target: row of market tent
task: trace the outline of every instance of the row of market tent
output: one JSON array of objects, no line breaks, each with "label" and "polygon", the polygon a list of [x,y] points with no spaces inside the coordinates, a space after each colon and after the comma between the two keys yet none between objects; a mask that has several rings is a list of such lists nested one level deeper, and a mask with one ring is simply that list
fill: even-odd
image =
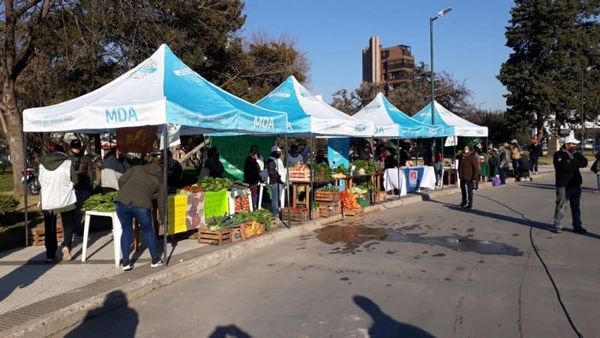
[{"label": "row of market tent", "polygon": [[[393,106],[381,93],[372,102],[352,117],[334,108],[312,93],[291,76],[268,95],[255,104],[250,103],[227,92],[203,78],[177,57],[167,45],[163,44],[151,57],[111,82],[83,96],[52,106],[27,109],[23,112],[23,132],[72,132],[85,133],[114,132],[119,128],[157,126],[162,138],[163,157],[167,158],[168,139],[172,138],[170,131],[176,130],[176,135],[240,135],[244,134],[265,135],[288,135],[308,137],[333,137],[426,138],[452,136],[487,136],[487,128],[477,126],[453,114],[436,102],[433,110],[430,104],[412,118]],[[163,231],[167,232],[167,215],[163,215]],[[433,112],[435,125],[429,124]],[[165,165],[164,174],[165,179],[168,171]]]},{"label": "row of market tent", "polygon": [[[352,117],[334,108],[312,93],[291,76],[269,94],[254,105],[227,92],[206,80],[183,63],[164,43],[151,57],[113,81],[96,90],[75,99],[47,107],[26,109],[23,114],[23,132],[86,132],[111,131],[126,127],[179,125],[178,131],[181,135],[221,133],[258,134],[309,136],[402,138],[407,139],[456,136],[487,137],[487,127],[478,126],[457,116],[436,102],[433,111],[430,103],[414,116],[410,117],[395,107],[380,93],[366,106]],[[432,111],[434,115],[434,125],[430,124]]]}]

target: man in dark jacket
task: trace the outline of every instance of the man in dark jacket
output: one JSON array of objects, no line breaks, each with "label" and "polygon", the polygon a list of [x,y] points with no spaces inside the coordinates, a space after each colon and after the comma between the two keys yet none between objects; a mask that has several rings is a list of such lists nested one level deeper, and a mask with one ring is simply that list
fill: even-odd
[{"label": "man in dark jacket", "polygon": [[555,170],[556,186],[556,204],[554,218],[554,227],[553,232],[560,233],[562,228],[560,223],[563,217],[567,201],[569,201],[572,215],[572,225],[575,233],[583,234],[587,232],[582,225],[580,207],[582,177],[579,169],[587,167],[587,159],[580,153],[575,151],[576,145],[581,143],[571,135],[565,138],[563,147],[554,154],[553,161]]},{"label": "man in dark jacket", "polygon": [[83,204],[92,193],[93,187],[94,173],[92,157],[84,154],[81,142],[77,139],[70,141],[69,158],[71,159],[73,168],[77,176],[77,182],[74,187],[77,198],[76,210],[77,216],[76,230],[81,236],[82,229],[82,225],[81,227],[83,213],[80,211]]},{"label": "man in dark jacket", "polygon": [[529,154],[531,172],[536,173],[538,172],[538,160],[542,153],[542,147],[541,145],[536,138],[534,138],[528,148]]},{"label": "man in dark jacket", "polygon": [[468,209],[472,209],[473,199],[473,194],[474,182],[479,176],[479,163],[471,145],[465,146],[463,155],[459,163],[459,177],[461,181],[461,187],[462,201],[460,206]]},{"label": "man in dark jacket", "polygon": [[164,201],[165,186],[163,178],[162,160],[155,158],[155,162],[140,166],[133,167],[119,178],[119,190],[115,199],[116,208],[116,212],[122,227],[121,243],[123,271],[131,270],[134,266],[129,262],[130,251],[133,235],[132,219],[134,218],[140,223],[144,236],[144,240],[150,252],[152,258],[151,267],[156,267],[163,264],[157,245],[156,236],[153,225],[151,212],[154,195],[158,197],[158,207],[161,217],[165,216]]}]

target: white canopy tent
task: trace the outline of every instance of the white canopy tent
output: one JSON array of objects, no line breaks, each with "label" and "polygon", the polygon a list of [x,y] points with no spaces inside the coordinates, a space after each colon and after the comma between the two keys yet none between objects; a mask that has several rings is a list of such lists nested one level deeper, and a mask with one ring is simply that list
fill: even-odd
[{"label": "white canopy tent", "polygon": [[[436,101],[433,111],[434,115],[434,126],[437,126],[441,129],[440,133],[445,136],[466,137],[488,137],[488,128],[486,127],[477,125],[462,118],[451,112]],[[431,103],[429,103],[416,114],[412,118],[424,123],[432,123],[432,114]]]}]

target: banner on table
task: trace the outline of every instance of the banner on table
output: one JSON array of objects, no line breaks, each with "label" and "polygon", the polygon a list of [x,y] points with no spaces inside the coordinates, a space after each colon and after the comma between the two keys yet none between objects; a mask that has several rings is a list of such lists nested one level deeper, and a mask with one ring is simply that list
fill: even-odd
[{"label": "banner on table", "polygon": [[184,194],[179,195],[172,195],[168,196],[168,216],[169,234],[174,234],[183,232],[187,231],[186,218],[186,212],[188,205],[188,196]]},{"label": "banner on table", "polygon": [[229,209],[229,203],[228,198],[229,192],[225,190],[215,192],[205,192],[204,210],[205,216],[207,219],[211,217],[219,217],[223,216],[227,214]]}]

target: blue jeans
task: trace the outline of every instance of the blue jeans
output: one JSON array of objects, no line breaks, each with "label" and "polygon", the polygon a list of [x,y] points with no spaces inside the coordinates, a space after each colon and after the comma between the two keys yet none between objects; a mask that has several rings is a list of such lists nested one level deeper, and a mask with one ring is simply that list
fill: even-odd
[{"label": "blue jeans", "polygon": [[537,173],[538,171],[538,158],[536,157],[531,157],[530,159],[530,163],[531,171]]},{"label": "blue jeans", "polygon": [[573,228],[577,228],[582,226],[581,218],[580,203],[581,196],[582,192],[581,186],[570,186],[566,187],[556,187],[556,203],[554,219],[554,227],[560,229],[561,225],[560,224],[564,215],[565,210],[566,206],[566,202],[569,201],[570,206],[572,215],[572,224]]},{"label": "blue jeans", "polygon": [[271,212],[277,219],[279,216],[280,202],[281,196],[283,192],[283,184],[279,183],[275,183],[277,184],[271,184],[269,185],[271,192]]},{"label": "blue jeans", "polygon": [[152,259],[155,260],[160,258],[160,254],[157,249],[157,245],[156,236],[152,222],[151,209],[130,206],[120,202],[116,202],[116,212],[122,227],[121,243],[121,247],[123,259],[123,265],[127,265],[129,263],[130,249],[133,239],[133,229],[132,222],[134,217],[140,224],[144,235],[144,240],[150,252]]},{"label": "blue jeans", "polygon": [[518,181],[520,180],[519,160],[517,160],[513,159],[512,162],[513,171],[515,179]]}]

